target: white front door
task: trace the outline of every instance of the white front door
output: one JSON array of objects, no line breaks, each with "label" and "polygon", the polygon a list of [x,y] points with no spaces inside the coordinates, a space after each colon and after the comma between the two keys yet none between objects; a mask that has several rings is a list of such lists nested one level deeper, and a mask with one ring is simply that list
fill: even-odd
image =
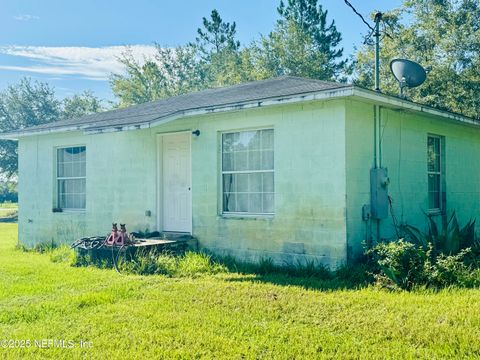
[{"label": "white front door", "polygon": [[182,133],[163,136],[163,231],[186,232],[191,233],[192,214],[191,203],[191,154],[190,143],[191,137],[190,133]]}]

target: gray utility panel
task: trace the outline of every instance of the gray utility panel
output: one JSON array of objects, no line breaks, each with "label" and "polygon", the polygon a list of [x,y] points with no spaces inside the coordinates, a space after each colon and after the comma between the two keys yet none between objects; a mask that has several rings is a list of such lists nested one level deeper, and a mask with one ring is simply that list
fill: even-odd
[{"label": "gray utility panel", "polygon": [[388,186],[389,185],[388,170],[385,168],[372,168],[370,172],[371,194],[371,218],[376,219],[384,219],[388,217],[389,213],[389,209]]}]

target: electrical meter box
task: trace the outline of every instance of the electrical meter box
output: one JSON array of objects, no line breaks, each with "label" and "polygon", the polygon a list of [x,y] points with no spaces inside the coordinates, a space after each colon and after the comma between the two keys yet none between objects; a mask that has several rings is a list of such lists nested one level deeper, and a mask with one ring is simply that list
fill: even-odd
[{"label": "electrical meter box", "polygon": [[371,194],[371,218],[376,219],[384,219],[388,217],[389,213],[389,209],[388,186],[389,185],[388,170],[385,168],[372,168],[370,172]]}]

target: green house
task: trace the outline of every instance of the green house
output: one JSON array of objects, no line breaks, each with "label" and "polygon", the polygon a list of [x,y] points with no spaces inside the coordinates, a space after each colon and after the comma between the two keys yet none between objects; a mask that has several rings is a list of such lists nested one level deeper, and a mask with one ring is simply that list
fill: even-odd
[{"label": "green house", "polygon": [[364,242],[395,238],[397,224],[407,223],[424,228],[427,215],[440,220],[455,210],[461,223],[480,215],[480,140],[479,123],[472,119],[350,85],[293,77],[281,77],[273,79],[202,91],[130,107],[24,129],[14,133],[2,134],[2,138],[19,140],[19,240],[28,246],[47,241],[70,242],[79,237],[109,233],[111,222],[127,223],[127,229],[187,233],[197,238],[200,248],[250,261],[269,257],[280,265],[314,260],[334,268],[362,254]]}]

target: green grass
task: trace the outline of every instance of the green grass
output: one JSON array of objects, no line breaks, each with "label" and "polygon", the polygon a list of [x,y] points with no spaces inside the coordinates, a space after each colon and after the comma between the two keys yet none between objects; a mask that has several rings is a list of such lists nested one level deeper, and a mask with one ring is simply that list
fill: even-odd
[{"label": "green grass", "polygon": [[13,208],[0,208],[0,217],[7,217],[17,212],[17,210]]},{"label": "green grass", "polygon": [[17,220],[18,208],[18,204],[16,203],[12,203],[8,202],[6,203],[0,203],[0,222],[14,222]]},{"label": "green grass", "polygon": [[6,202],[4,203],[0,203],[0,208],[5,209],[12,209],[16,210],[18,209],[18,205],[19,204],[10,202]]},{"label": "green grass", "polygon": [[[480,290],[451,289],[438,292],[388,292],[374,288],[322,291],[318,285],[310,289],[294,284],[305,284],[284,275],[243,275],[236,273],[182,277],[119,275],[113,271],[88,267],[72,267],[62,261],[67,256],[61,250],[50,255],[15,250],[17,224],[0,224],[0,339],[26,340],[59,339],[75,341],[77,346],[72,349],[49,348],[9,349],[0,348],[0,359],[112,359],[207,358],[250,359],[359,358],[377,359],[392,358],[480,358]],[[92,341],[93,349],[79,349],[79,340]]]}]

